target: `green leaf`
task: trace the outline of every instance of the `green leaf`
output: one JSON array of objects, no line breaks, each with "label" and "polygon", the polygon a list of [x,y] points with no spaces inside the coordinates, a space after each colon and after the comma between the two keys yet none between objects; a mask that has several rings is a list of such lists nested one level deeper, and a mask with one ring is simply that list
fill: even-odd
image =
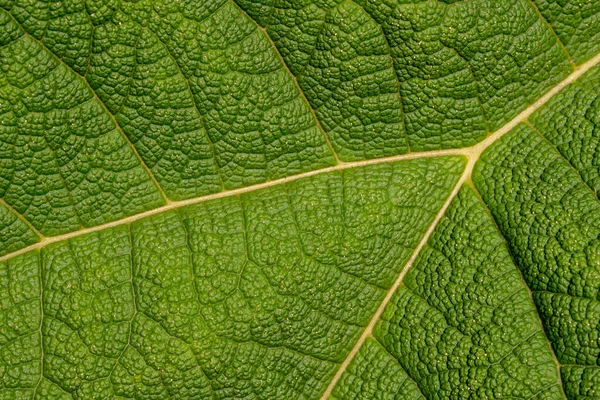
[{"label": "green leaf", "polygon": [[[398,388],[388,396],[410,392],[409,398],[460,398],[469,393],[478,398],[561,398],[561,389],[558,384],[556,364],[527,289],[492,218],[469,186],[465,185],[461,189],[387,306],[373,331],[372,347],[378,346],[376,356],[367,359],[357,355],[335,390],[334,397],[351,398],[365,395],[355,381],[363,378],[356,370],[364,369],[376,374],[384,374],[388,363],[395,361],[404,368],[407,381],[413,380],[421,391]],[[363,398],[378,398],[377,391]]]},{"label": "green leaf", "polygon": [[508,0],[216,0],[196,1],[0,0],[0,399],[439,399],[482,398],[592,399],[600,397],[600,65],[600,7],[596,1]]}]

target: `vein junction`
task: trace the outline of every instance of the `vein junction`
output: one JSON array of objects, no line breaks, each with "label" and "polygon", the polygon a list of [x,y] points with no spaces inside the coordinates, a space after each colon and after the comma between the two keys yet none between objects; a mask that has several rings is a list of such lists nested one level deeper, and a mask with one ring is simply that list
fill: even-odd
[{"label": "vein junction", "polygon": [[209,200],[238,195],[244,193],[251,192],[308,177],[322,174],[338,170],[345,170],[363,166],[387,163],[396,161],[445,156],[463,156],[467,158],[468,162],[461,184],[470,180],[473,167],[485,149],[522,122],[527,121],[528,117],[545,104],[565,87],[574,82],[591,68],[600,63],[600,53],[580,66],[571,74],[501,128],[476,145],[470,147],[409,153],[396,156],[369,160],[350,162],[340,162],[336,165],[250,186],[179,201],[171,201],[166,205],[122,219],[93,227],[81,229],[76,231],[61,235],[47,237],[43,236],[40,242],[34,244],[4,256],[0,257],[0,262],[35,249],[43,248],[49,244],[124,224],[129,224],[140,219],[184,206],[204,202]]},{"label": "vein junction", "polygon": [[[207,142],[197,143],[211,154],[210,160],[195,160],[212,172],[209,184],[218,189],[227,188],[222,192],[194,196],[188,199],[171,201],[161,192],[166,201],[164,205],[110,222],[61,234],[45,236],[37,231],[24,216],[23,218],[41,238],[39,242],[1,257],[0,261],[11,263],[15,257],[42,248],[48,248],[44,252],[45,262],[52,262],[64,269],[65,275],[78,272],[69,270],[69,261],[76,264],[78,259],[92,257],[84,247],[78,245],[78,239],[83,240],[84,235],[94,242],[92,250],[100,252],[99,248],[109,248],[116,251],[107,256],[106,263],[118,261],[128,265],[121,277],[111,282],[110,290],[116,289],[118,294],[134,304],[134,310],[130,314],[125,309],[116,324],[126,331],[124,345],[107,357],[116,361],[108,376],[109,380],[113,374],[127,375],[124,365],[144,362],[153,357],[152,353],[145,353],[149,347],[140,343],[140,337],[152,337],[161,339],[151,345],[160,348],[160,342],[172,341],[178,354],[186,354],[188,364],[176,367],[185,369],[198,383],[196,388],[214,396],[214,388],[207,384],[214,370],[207,366],[211,361],[202,358],[209,351],[200,346],[210,338],[210,342],[218,341],[211,332],[218,331],[238,345],[243,359],[243,344],[251,343],[258,344],[274,352],[280,351],[295,359],[296,363],[305,362],[313,372],[325,376],[335,369],[335,374],[322,398],[329,396],[352,362],[366,348],[374,351],[374,329],[379,321],[391,321],[394,315],[383,315],[387,307],[395,301],[396,295],[408,272],[415,263],[454,200],[459,197],[464,183],[471,183],[473,171],[485,150],[530,117],[553,97],[600,61],[600,54],[578,67],[565,79],[552,88],[509,122],[473,146],[443,150],[417,151],[406,154],[361,160],[373,156],[365,153],[362,147],[349,150],[343,146],[349,122],[338,117],[340,104],[328,98],[320,107],[312,108],[311,103],[321,100],[317,96],[307,100],[303,95],[312,96],[307,88],[314,86],[332,90],[341,85],[337,83],[332,86],[319,75],[319,60],[327,58],[327,54],[316,51],[299,64],[290,63],[288,69],[289,54],[281,54],[267,32],[268,22],[259,27],[257,36],[256,26],[247,25],[246,36],[257,42],[268,40],[268,44],[277,53],[275,62],[272,58],[263,72],[252,71],[260,76],[265,75],[287,88],[294,95],[273,106],[284,109],[289,103],[302,104],[308,107],[320,133],[315,136],[315,126],[308,124],[299,128],[297,132],[310,138],[322,135],[319,149],[330,148],[335,159],[324,163],[322,168],[306,171],[304,167],[297,170],[302,172],[289,176],[281,177],[280,170],[257,178],[251,182],[263,182],[237,188],[243,185],[231,171],[248,166],[239,160],[228,159],[222,152],[229,144],[226,138],[220,137],[219,124],[214,122],[223,115],[217,115],[221,104],[208,105],[198,94],[198,80],[184,67],[177,65],[177,59],[171,52],[177,49],[177,44],[172,42],[171,34],[176,38],[182,31],[174,31],[165,36],[159,29],[139,32],[136,41],[134,59],[138,54],[149,55],[149,48],[160,48],[160,58],[172,60],[175,64],[157,66],[165,74],[174,77],[174,82],[182,87],[185,94],[185,104],[194,109],[201,119],[207,116],[201,127],[195,125],[192,129],[209,130]],[[392,274],[381,265],[381,275],[376,276],[356,269],[348,260],[349,254],[342,254],[333,264],[325,262],[318,243],[311,243],[310,237],[328,234],[335,236],[335,232],[310,232],[325,218],[341,218],[336,225],[358,237],[360,233],[353,231],[357,227],[347,223],[344,215],[320,215],[310,207],[315,205],[307,200],[303,203],[289,195],[287,187],[304,178],[313,177],[325,186],[330,185],[326,194],[333,203],[337,200],[344,205],[346,196],[358,193],[373,200],[379,192],[360,186],[365,183],[359,171],[363,167],[378,167],[373,169],[383,181],[393,181],[395,175],[385,168],[395,168],[392,164],[409,160],[422,161],[418,174],[426,170],[426,162],[437,163],[451,169],[452,163],[444,164],[452,156],[464,157],[467,161],[461,173],[457,172],[451,186],[442,188],[445,198],[429,208],[417,203],[413,208],[425,213],[421,220],[426,222],[417,235],[413,235],[405,246],[398,246],[400,254],[393,254],[403,267],[396,266],[401,272]],[[253,331],[242,323],[216,323],[223,314],[239,312],[233,319],[242,320],[248,315],[256,316],[245,303],[264,295],[252,307],[259,308],[265,303],[264,314],[274,318],[283,318],[269,315],[273,306],[270,302],[281,304],[286,301],[285,296],[281,296],[286,290],[290,293],[302,293],[298,302],[293,304],[302,310],[302,319],[313,321],[320,317],[327,321],[327,333],[335,336],[343,344],[346,337],[360,337],[351,349],[332,349],[330,344],[323,342],[313,348],[306,348],[301,333],[282,338],[275,335],[264,335],[258,330]],[[369,13],[368,5],[362,5],[358,2],[345,1],[330,12],[334,20],[347,21],[347,25],[333,23],[329,20],[323,23],[322,29],[334,32],[333,36],[346,41],[351,47],[357,44],[349,33],[354,30],[353,23],[365,27],[364,35],[387,37],[379,31],[386,25],[382,23],[375,24],[365,15]],[[398,50],[398,43],[379,41],[375,47],[379,49],[369,60],[381,70],[373,72],[382,73],[375,78],[379,84],[391,82],[386,98],[394,109],[403,107],[399,97],[398,77],[395,73],[393,52]],[[229,259],[224,263],[232,267],[217,283],[223,288],[228,285],[236,288],[225,295],[206,289],[213,286],[212,277],[202,276],[206,271],[199,269],[198,265],[221,265],[223,260],[207,262],[205,245],[222,257],[230,257],[226,250],[221,250],[225,243],[217,243],[219,235],[205,231],[210,224],[219,234],[224,233],[233,244],[245,244],[235,249],[235,254],[244,254],[240,259]],[[350,286],[364,298],[376,301],[362,303],[351,303],[352,307],[337,309],[322,299],[314,299],[314,293],[321,291],[324,287],[309,287],[315,271],[326,271],[327,278],[335,277],[335,283],[324,297],[332,298],[343,293]],[[135,102],[144,101],[135,98],[135,92],[128,92],[106,102],[116,126],[128,124],[127,118],[133,118],[136,111]],[[78,324],[56,309],[55,305],[50,304],[45,307],[50,311],[41,322],[49,321],[45,329],[64,334]],[[269,260],[276,259],[282,254],[301,264],[306,275],[299,275],[272,265]],[[480,93],[476,90],[470,94],[477,98],[479,109],[483,117],[485,106],[493,119],[481,121],[475,117],[469,122],[477,127],[494,125],[494,111],[489,109],[490,105],[482,102]],[[279,255],[274,257],[267,247],[261,247],[266,242],[284,243],[298,240],[300,252],[296,254],[294,249],[278,248]],[[404,113],[396,113],[391,118],[394,123],[387,126],[381,134],[396,137],[400,125],[405,125],[411,121],[400,120]],[[252,196],[259,190],[266,196],[273,213],[265,212],[259,207],[254,207]],[[144,155],[138,154],[135,146],[130,140],[129,145],[142,162],[142,167],[146,169],[159,189],[160,185],[151,166],[145,165]],[[390,140],[386,145],[404,151],[412,146],[407,135],[407,143]],[[454,48],[457,52],[456,56],[468,67],[469,79],[477,80],[466,56]],[[357,175],[347,181],[357,183],[349,193],[339,189],[340,179],[342,183],[352,174]],[[535,302],[539,306],[542,297],[555,294],[544,288],[538,288],[533,295],[537,296]],[[113,228],[128,245],[124,246],[108,236],[107,228]],[[278,224],[278,214],[287,215],[294,223],[284,227]],[[220,6],[234,13],[244,12],[231,2],[225,2]],[[203,218],[188,212],[185,207],[196,204]],[[163,255],[152,250],[159,249],[162,243],[168,243],[171,250]],[[156,299],[172,298],[178,292],[181,304],[174,304]],[[143,84],[136,81],[134,70],[127,77],[130,86]],[[396,211],[403,215],[411,215],[412,208],[399,206]],[[160,308],[179,308],[166,319]],[[169,369],[160,363],[147,365],[157,371]],[[167,288],[155,284],[157,276],[170,284]],[[225,179],[220,168],[213,169],[218,157],[222,157],[218,165],[224,164]],[[48,361],[63,350],[49,349]],[[64,68],[57,64],[51,74],[64,73]],[[291,314],[283,317],[286,324],[299,316]],[[213,216],[228,215],[231,225]],[[359,229],[371,233],[368,229],[377,230],[366,223]],[[339,354],[349,354],[344,360],[335,359],[336,350]],[[209,200],[222,199],[224,204],[221,208]],[[355,161],[342,161],[333,148],[344,151],[342,159]],[[337,68],[356,68],[355,64],[336,65]],[[263,221],[272,228],[267,230],[260,224],[255,224],[257,220]],[[124,135],[128,140],[139,133],[132,131]],[[298,182],[297,190],[298,197],[302,198],[302,185]],[[41,378],[34,389],[44,390]],[[145,67],[136,59],[134,69]],[[326,184],[325,173],[331,173],[331,180]],[[201,318],[188,318],[191,309],[192,314],[201,316]],[[294,285],[298,282],[302,282],[292,290],[285,285]],[[96,89],[89,88],[92,93],[103,84],[96,82]],[[211,298],[210,305],[198,300]],[[327,48],[332,47],[324,42],[318,47]],[[53,371],[43,371],[42,376],[51,375]],[[165,384],[165,393],[172,389],[169,384]],[[173,228],[167,231],[161,231],[160,226]],[[233,225],[244,227],[241,231],[232,228]],[[171,381],[177,382],[178,376],[170,376]],[[364,114],[364,120],[368,120],[374,116]],[[160,199],[154,199],[152,205],[160,204]],[[90,66],[80,77],[84,80]],[[453,49],[450,43],[443,43],[448,49]],[[295,87],[300,88],[300,95],[296,96]],[[249,283],[248,275],[257,278]],[[268,171],[269,161],[262,166]],[[130,274],[129,281],[120,279]],[[537,337],[535,331],[527,339]],[[231,41],[239,40],[243,44],[244,36]],[[145,137],[136,144],[142,143],[142,153]],[[429,195],[421,193],[422,198],[427,199]],[[82,221],[75,221],[76,224],[87,225]],[[302,331],[295,326],[290,331]],[[255,216],[248,219],[246,213]],[[260,146],[270,145],[263,141]],[[41,283],[48,278],[40,277]],[[359,316],[354,310],[361,309]],[[555,356],[554,363],[560,365]],[[102,104],[96,94],[95,99]],[[468,204],[468,199],[460,198]],[[193,331],[198,335],[188,335]],[[366,263],[373,260],[360,260]],[[85,281],[89,276],[80,278]],[[161,18],[154,14],[152,18]],[[160,266],[169,266],[166,270]],[[164,348],[158,352],[167,352]],[[283,67],[276,60],[283,62]],[[396,181],[396,186],[403,186]],[[248,354],[259,350],[253,349]],[[147,219],[150,215],[156,218]],[[263,240],[256,239],[261,235]],[[292,304],[284,303],[291,308]],[[324,126],[319,125],[321,119]],[[41,336],[42,324],[39,328]],[[87,98],[86,102],[94,101]],[[219,139],[212,142],[211,138]],[[419,149],[419,143],[414,148]],[[97,349],[91,349],[92,354]],[[319,40],[326,40],[319,36]]]}]

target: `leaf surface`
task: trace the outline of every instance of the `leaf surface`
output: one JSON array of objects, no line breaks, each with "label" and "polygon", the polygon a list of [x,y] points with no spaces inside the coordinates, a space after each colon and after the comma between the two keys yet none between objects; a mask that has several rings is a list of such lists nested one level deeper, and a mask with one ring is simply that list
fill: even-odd
[{"label": "leaf surface", "polygon": [[597,398],[600,394],[600,225],[598,131],[600,124],[600,9],[594,1],[491,0],[355,0],[61,1],[53,3],[21,0],[0,2],[0,399],[298,399]]}]

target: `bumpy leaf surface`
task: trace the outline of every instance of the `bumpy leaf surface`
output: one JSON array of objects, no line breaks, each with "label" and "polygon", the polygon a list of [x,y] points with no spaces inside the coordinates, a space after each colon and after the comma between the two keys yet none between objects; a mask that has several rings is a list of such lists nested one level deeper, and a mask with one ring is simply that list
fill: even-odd
[{"label": "bumpy leaf surface", "polygon": [[0,399],[532,399],[600,399],[600,65],[600,3],[593,0],[211,0],[198,1],[0,0]]}]

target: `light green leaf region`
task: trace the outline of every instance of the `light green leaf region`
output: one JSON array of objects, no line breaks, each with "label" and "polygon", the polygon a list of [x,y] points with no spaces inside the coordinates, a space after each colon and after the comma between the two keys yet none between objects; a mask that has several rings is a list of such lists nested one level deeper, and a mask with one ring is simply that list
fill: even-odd
[{"label": "light green leaf region", "polygon": [[366,167],[309,178],[262,191],[194,205],[55,244],[5,262],[0,267],[4,297],[1,318],[2,388],[8,393],[46,398],[63,391],[76,398],[121,396],[127,398],[166,398],[176,393],[175,398],[314,398],[325,389],[338,364],[343,360],[458,179],[464,160],[455,157],[412,161]]},{"label": "light green leaf region", "polygon": [[593,0],[140,0],[56,0],[0,0],[0,400],[83,399],[600,399],[600,66],[600,3]]}]

